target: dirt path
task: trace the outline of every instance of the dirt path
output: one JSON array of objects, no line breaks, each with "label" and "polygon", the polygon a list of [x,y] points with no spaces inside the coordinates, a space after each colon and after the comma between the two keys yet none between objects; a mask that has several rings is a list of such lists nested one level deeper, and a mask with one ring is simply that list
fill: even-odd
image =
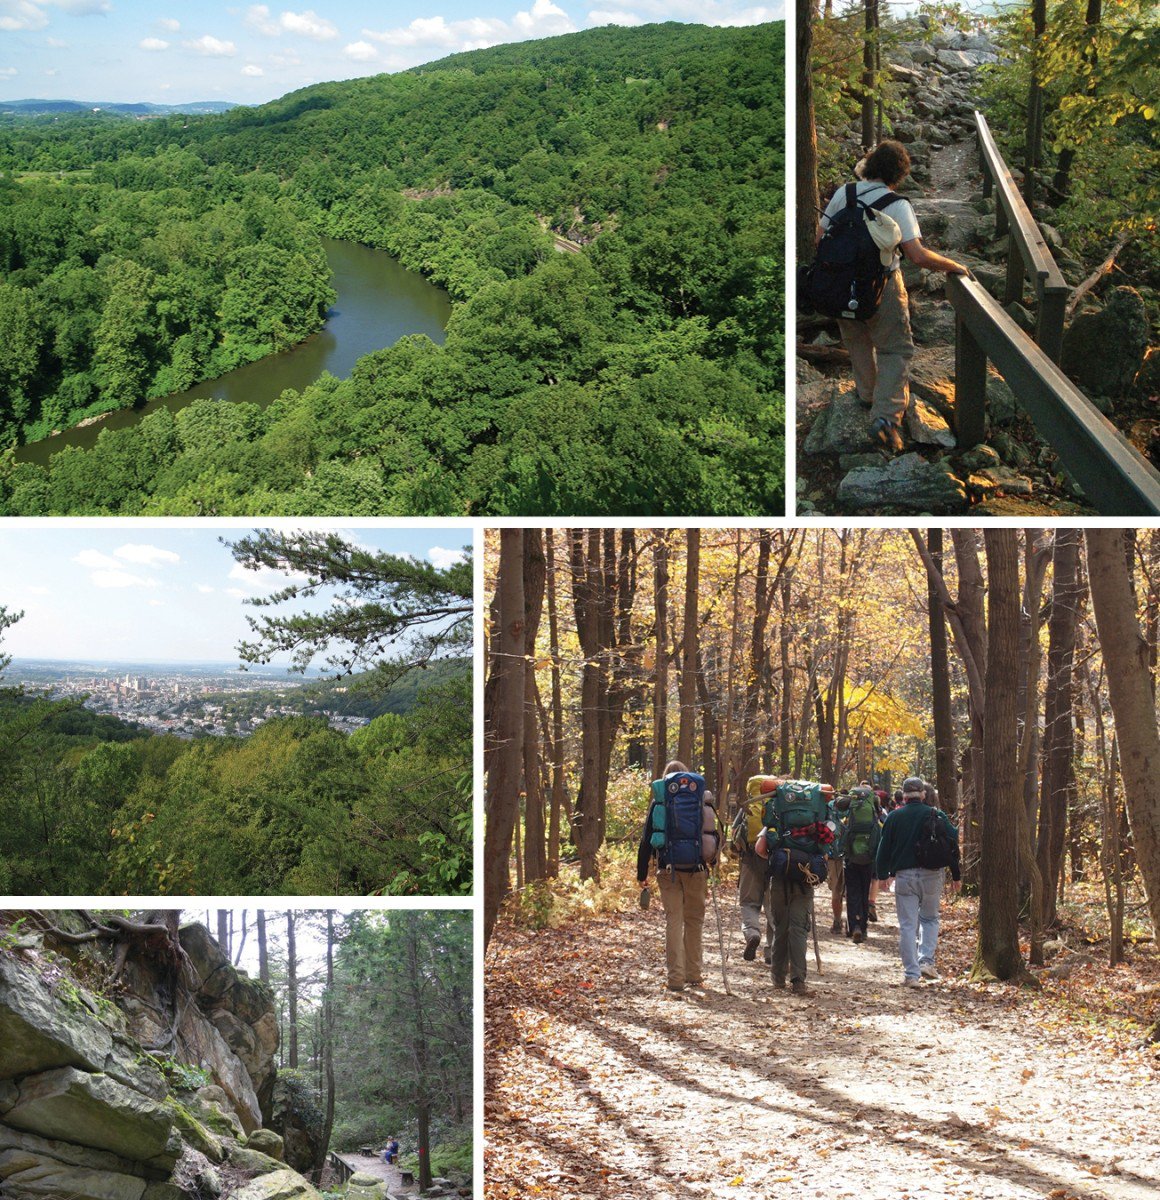
[{"label": "dirt path", "polygon": [[[705,936],[708,990],[672,995],[663,988],[663,923],[656,908],[537,934],[501,930],[489,956],[487,1060],[487,1195],[495,1200],[615,1197],[625,1200],[765,1199],[801,1187],[806,1195],[911,1200],[1024,1200],[1146,1200],[1160,1190],[1160,1060],[1149,1050],[1130,1050],[1060,1019],[1061,1006],[1009,988],[982,989],[965,982],[966,957],[939,951],[946,980],[914,990],[902,988],[892,899],[884,896],[869,940],[863,947],[828,932],[820,934],[823,969],[808,1000],[773,990],[766,966],[741,961],[734,892],[722,886],[718,897],[726,932],[730,996],[723,992],[712,908]],[[829,930],[828,894],[817,894],[820,929]]]}]

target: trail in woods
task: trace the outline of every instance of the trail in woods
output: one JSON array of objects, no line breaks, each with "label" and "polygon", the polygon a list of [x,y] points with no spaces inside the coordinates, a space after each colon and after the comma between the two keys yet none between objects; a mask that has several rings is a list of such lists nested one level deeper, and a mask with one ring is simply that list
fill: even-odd
[{"label": "trail in woods", "polygon": [[718,885],[731,996],[724,992],[712,906],[705,927],[707,989],[675,995],[664,990],[663,919],[658,906],[537,933],[499,928],[488,955],[485,1193],[494,1200],[529,1196],[634,1200],[766,1199],[799,1188],[812,1196],[938,1200],[942,1198],[1153,1200],[1160,1192],[1160,1055],[1077,1019],[1062,993],[1051,996],[967,983],[971,938],[967,902],[944,902],[944,938],[939,957],[944,980],[915,990],[902,988],[893,899],[880,897],[879,921],[862,947],[830,932],[829,893],[816,895],[823,974],[816,976],[810,946],[811,998],[774,990],[765,964],[742,962],[735,890]]}]

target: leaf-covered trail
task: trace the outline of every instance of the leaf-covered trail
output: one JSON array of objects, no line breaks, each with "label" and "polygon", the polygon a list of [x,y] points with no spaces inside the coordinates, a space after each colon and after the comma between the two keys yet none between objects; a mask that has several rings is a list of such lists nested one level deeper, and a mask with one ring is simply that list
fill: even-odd
[{"label": "leaf-covered trail", "polygon": [[914,990],[902,988],[892,897],[883,895],[869,941],[862,947],[829,932],[829,895],[823,887],[816,898],[824,972],[817,977],[810,947],[811,998],[773,990],[766,965],[742,962],[734,891],[721,884],[718,897],[725,932],[731,996],[724,994],[712,906],[705,926],[707,989],[674,996],[663,987],[663,922],[658,906],[536,934],[499,927],[488,956],[486,1066],[486,1194],[494,1200],[522,1197],[699,1200],[703,1197],[765,1198],[798,1186],[828,1197],[944,1198],[1146,1200],[1160,1190],[1160,1064],[1150,1050],[1133,1051],[1059,1015],[1067,1009],[1010,988],[983,989],[966,983],[961,962],[939,948],[946,980]]}]

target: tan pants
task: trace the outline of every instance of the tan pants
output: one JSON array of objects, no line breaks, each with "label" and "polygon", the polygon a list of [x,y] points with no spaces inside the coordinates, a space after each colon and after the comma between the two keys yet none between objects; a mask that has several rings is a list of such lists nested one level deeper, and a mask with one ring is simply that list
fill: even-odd
[{"label": "tan pants", "polygon": [[910,361],[915,351],[910,325],[907,293],[900,271],[894,271],[888,278],[879,307],[874,316],[867,321],[841,320],[837,323],[843,343],[850,354],[857,391],[863,402],[871,404],[871,419],[882,417],[900,424],[909,404],[908,378]]},{"label": "tan pants", "polygon": [[658,873],[658,884],[666,919],[666,953],[667,983],[670,989],[680,990],[686,984],[699,985],[702,981],[702,936],[708,888],[708,874],[704,871],[671,872],[663,867]]}]

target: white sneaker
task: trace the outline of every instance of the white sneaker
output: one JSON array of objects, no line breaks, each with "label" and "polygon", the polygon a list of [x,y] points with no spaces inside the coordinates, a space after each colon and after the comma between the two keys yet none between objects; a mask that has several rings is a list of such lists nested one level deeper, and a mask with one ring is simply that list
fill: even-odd
[{"label": "white sneaker", "polygon": [[925,964],[920,967],[920,972],[923,978],[930,980],[938,980],[940,977],[939,973],[933,964]]},{"label": "white sneaker", "polygon": [[919,978],[913,978],[905,977],[903,981],[903,987],[922,987],[922,980]]}]

